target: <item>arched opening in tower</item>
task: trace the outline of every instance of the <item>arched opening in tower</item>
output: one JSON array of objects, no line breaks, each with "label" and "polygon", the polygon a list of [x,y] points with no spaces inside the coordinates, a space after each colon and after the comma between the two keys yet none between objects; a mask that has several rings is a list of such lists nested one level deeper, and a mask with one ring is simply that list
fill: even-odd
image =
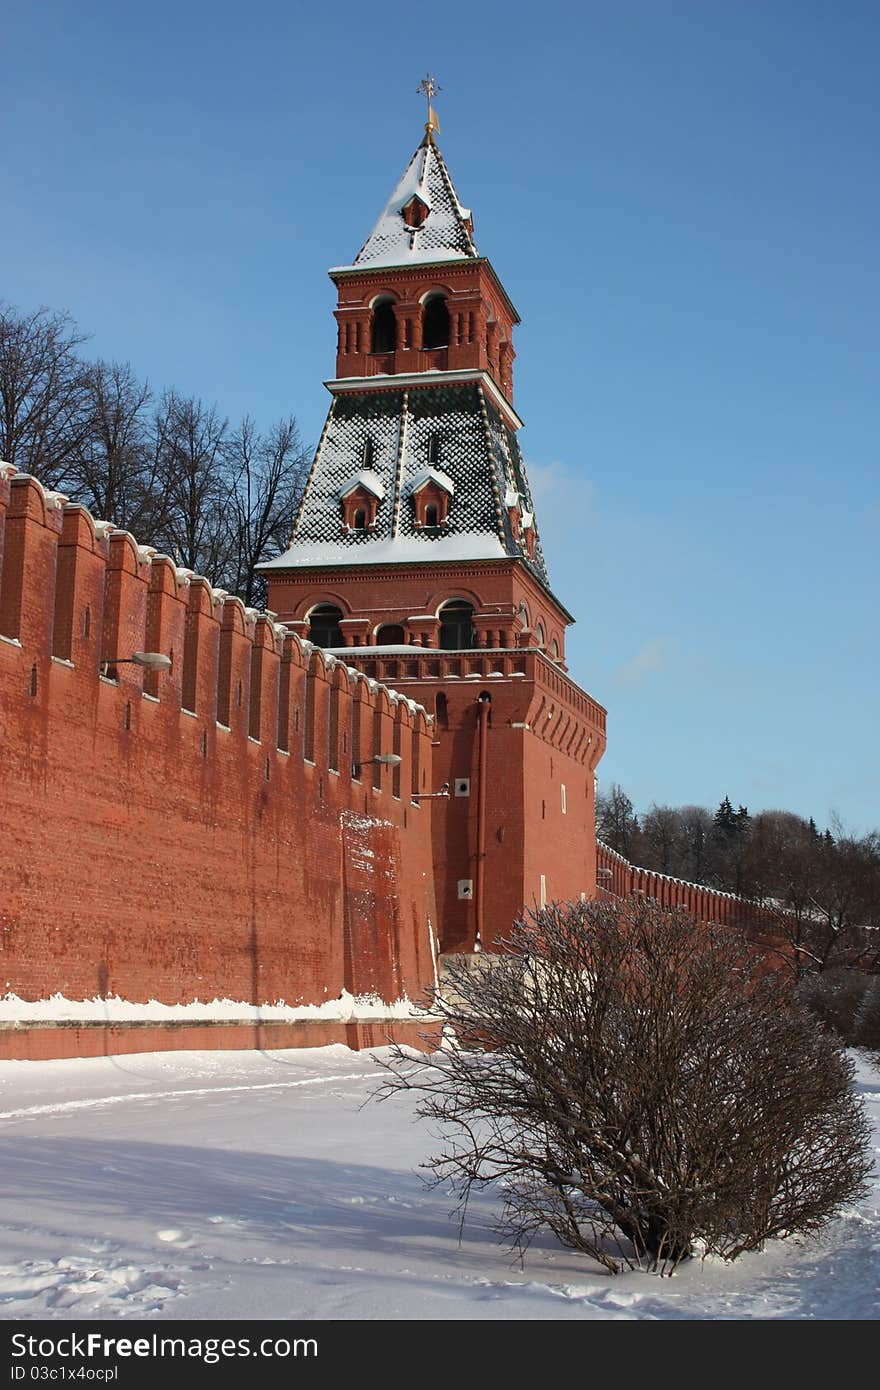
[{"label": "arched opening in tower", "polygon": [[461,650],[473,648],[475,644],[474,609],[472,605],[462,600],[453,600],[444,605],[440,610],[439,648],[446,650]]},{"label": "arched opening in tower", "polygon": [[313,609],[309,617],[309,633],[308,640],[318,647],[325,648],[341,647],[345,644],[341,628],[342,612],[338,607],[328,604],[322,604]]},{"label": "arched opening in tower", "polygon": [[395,351],[397,342],[397,324],[392,301],[388,299],[378,300],[373,309],[371,339],[371,352],[376,353],[389,353]]},{"label": "arched opening in tower", "polygon": [[448,346],[450,334],[450,319],[445,296],[441,294],[436,294],[429,297],[425,302],[423,324],[423,348],[427,350]]}]

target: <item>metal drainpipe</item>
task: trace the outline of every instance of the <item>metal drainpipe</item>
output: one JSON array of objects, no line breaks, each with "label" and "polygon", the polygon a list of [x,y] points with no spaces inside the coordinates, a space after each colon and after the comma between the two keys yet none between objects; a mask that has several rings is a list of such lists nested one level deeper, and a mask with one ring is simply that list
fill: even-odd
[{"label": "metal drainpipe", "polygon": [[479,739],[478,772],[478,815],[475,899],[475,951],[482,951],[484,919],[485,871],[486,849],[486,809],[488,778],[488,723],[492,697],[484,691],[478,699]]}]

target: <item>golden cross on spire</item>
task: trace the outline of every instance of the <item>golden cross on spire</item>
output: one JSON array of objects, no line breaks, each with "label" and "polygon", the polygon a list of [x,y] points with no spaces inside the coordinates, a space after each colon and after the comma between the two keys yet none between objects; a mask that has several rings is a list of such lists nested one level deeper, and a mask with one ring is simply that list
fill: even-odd
[{"label": "golden cross on spire", "polygon": [[428,118],[425,126],[427,138],[431,139],[434,131],[439,132],[440,128],[437,116],[432,105],[432,101],[437,94],[443,90],[433,74],[428,73],[421,81],[416,90],[417,94],[424,95],[427,103],[427,112]]}]

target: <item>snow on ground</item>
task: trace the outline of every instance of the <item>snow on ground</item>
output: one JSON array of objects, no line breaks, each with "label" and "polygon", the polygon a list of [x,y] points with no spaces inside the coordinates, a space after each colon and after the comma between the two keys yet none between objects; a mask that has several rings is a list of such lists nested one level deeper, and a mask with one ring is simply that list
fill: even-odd
[{"label": "snow on ground", "polygon": [[[379,1020],[415,1017],[420,1011],[406,998],[387,1004],[373,996],[354,996],[343,990],[340,996],[318,1005],[288,1005],[283,1001],[258,1005],[226,999],[169,1005],[153,1000],[143,1003],[130,1001],[114,996],[73,1001],[58,993],[47,999],[27,1002],[11,992],[0,997],[0,1022],[31,1023],[67,1021],[71,1022],[172,1021],[176,1020],[203,1021],[291,1022],[306,1019],[343,1020]],[[360,849],[361,856],[370,851]]]},{"label": "snow on ground", "polygon": [[[780,1242],[732,1264],[695,1262],[664,1281],[640,1271],[612,1277],[549,1237],[532,1247],[521,1269],[493,1236],[498,1194],[475,1197],[461,1244],[446,1193],[424,1187],[416,1167],[433,1149],[428,1126],[413,1122],[411,1097],[361,1107],[377,1083],[374,1056],[337,1047],[302,1051],[150,1054],[70,1061],[0,1062],[0,1315],[7,1318],[378,1319],[871,1319],[880,1314],[880,1176],[868,1202],[844,1213],[818,1242]],[[860,1062],[859,1083],[875,1121],[880,1155],[880,1074]]]}]

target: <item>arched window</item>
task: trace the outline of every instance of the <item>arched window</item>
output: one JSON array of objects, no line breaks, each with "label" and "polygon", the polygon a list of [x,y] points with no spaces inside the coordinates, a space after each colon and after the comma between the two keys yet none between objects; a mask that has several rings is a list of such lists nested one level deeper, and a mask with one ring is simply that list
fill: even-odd
[{"label": "arched window", "polygon": [[371,352],[376,353],[386,353],[393,352],[396,348],[397,334],[397,324],[392,301],[388,298],[377,301],[373,308],[371,342]]},{"label": "arched window", "polygon": [[546,634],[543,624],[540,620],[537,624],[536,633],[536,642],[538,646],[542,648],[546,646]]},{"label": "arched window", "polygon": [[362,530],[366,528],[367,522],[367,516],[366,512],[362,507],[354,511],[353,529]]},{"label": "arched window", "polygon": [[340,623],[343,615],[339,608],[329,604],[322,604],[313,609],[309,618],[309,641],[322,648],[340,647],[344,645]]},{"label": "arched window", "polygon": [[401,625],[395,624],[385,624],[377,629],[376,634],[376,645],[384,646],[393,645],[403,645],[407,642],[404,629]]},{"label": "arched window", "polygon": [[560,658],[560,654],[559,645],[556,639],[554,638],[551,643],[551,656],[554,661],[558,661]]},{"label": "arched window", "polygon": [[446,650],[454,650],[471,649],[474,645],[473,606],[463,600],[453,600],[443,606],[439,614],[440,619],[439,648]]},{"label": "arched window", "polygon": [[428,504],[425,509],[425,525],[428,527],[435,527],[439,525],[438,508],[436,504]]},{"label": "arched window", "polygon": [[441,294],[436,294],[429,297],[425,302],[423,324],[423,349],[431,349],[445,347],[449,345],[450,327],[449,314],[445,296]]}]

